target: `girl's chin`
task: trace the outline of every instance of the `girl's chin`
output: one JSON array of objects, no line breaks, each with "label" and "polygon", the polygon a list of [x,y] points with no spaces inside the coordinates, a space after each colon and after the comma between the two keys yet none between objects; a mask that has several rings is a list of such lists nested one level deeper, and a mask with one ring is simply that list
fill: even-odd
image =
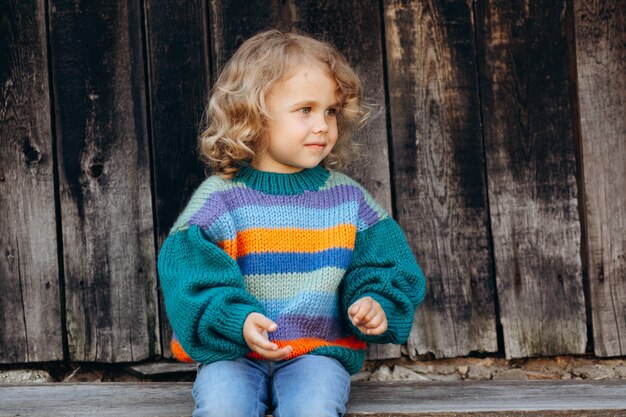
[{"label": "girl's chin", "polygon": [[306,169],[314,168],[322,162],[323,158],[307,158],[303,160],[276,162],[268,164],[268,163],[257,162],[253,161],[250,165],[254,168],[263,171],[288,174],[291,173],[296,173]]}]

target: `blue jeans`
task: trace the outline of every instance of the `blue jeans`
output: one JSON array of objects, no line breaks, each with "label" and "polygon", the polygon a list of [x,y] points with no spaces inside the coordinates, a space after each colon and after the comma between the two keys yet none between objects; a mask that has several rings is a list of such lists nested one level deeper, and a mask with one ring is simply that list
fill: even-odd
[{"label": "blue jeans", "polygon": [[272,412],[274,417],[335,417],[344,415],[350,391],[350,376],[337,359],[315,355],[303,355],[290,360],[278,362],[243,358],[232,361],[221,361],[206,365],[200,364],[192,392],[196,406],[193,417],[263,417],[268,412]]}]

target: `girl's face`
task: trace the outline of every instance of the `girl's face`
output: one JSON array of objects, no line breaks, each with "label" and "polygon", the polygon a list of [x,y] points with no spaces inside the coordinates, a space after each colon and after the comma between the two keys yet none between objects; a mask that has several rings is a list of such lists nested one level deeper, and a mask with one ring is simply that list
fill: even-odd
[{"label": "girl's face", "polygon": [[317,166],[331,151],[336,143],[338,135],[336,114],[340,106],[337,83],[327,75],[321,65],[299,66],[293,76],[280,82],[270,90],[267,101],[270,118],[267,122],[266,131],[266,145],[251,162],[252,166],[259,170],[282,173],[292,173]]}]

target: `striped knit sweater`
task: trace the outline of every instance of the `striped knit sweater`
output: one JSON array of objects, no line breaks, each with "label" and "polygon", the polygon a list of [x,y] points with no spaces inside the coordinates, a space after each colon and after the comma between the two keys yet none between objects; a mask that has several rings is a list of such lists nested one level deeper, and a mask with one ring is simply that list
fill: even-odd
[{"label": "striped knit sweater", "polygon": [[[364,188],[346,175],[318,166],[292,174],[269,173],[244,166],[232,181],[211,175],[196,191],[173,227],[159,253],[158,268],[167,314],[175,334],[171,350],[179,360],[205,363],[235,359],[242,356],[259,357],[246,346],[242,332],[244,320],[252,312],[262,313],[277,323],[278,329],[268,337],[280,347],[293,346],[290,358],[305,354],[326,355],[338,359],[350,373],[357,373],[363,365],[365,342],[404,344],[411,330],[414,310],[423,300],[426,286],[424,277],[397,223],[378,205]],[[388,330],[380,336],[364,336],[349,320],[347,310],[355,301],[368,295],[380,303],[388,319]]]}]

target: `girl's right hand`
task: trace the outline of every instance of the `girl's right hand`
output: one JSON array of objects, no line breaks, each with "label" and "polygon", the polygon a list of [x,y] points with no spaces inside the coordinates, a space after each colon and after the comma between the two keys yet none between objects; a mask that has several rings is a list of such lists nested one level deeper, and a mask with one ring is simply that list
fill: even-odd
[{"label": "girl's right hand", "polygon": [[277,324],[265,316],[259,313],[250,313],[245,320],[243,328],[243,335],[247,345],[253,351],[257,353],[267,360],[279,361],[284,359],[290,355],[293,350],[291,346],[287,346],[279,350],[278,345],[270,341],[268,337],[268,332],[274,332],[277,328]]}]

